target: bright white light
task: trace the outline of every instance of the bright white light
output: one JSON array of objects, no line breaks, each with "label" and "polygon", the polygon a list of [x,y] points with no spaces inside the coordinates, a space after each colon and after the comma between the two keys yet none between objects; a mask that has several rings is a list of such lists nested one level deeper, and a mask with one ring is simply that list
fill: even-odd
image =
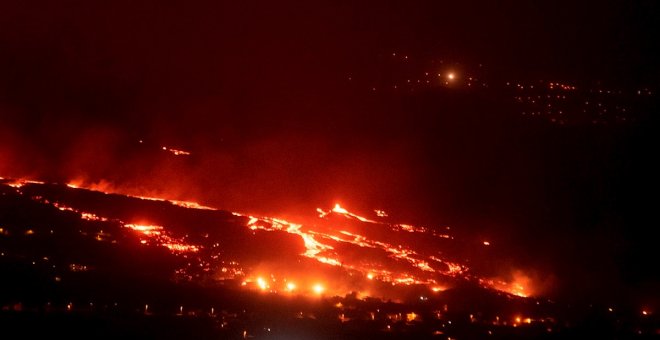
[{"label": "bright white light", "polygon": [[260,277],[257,279],[257,283],[260,289],[264,290],[268,288],[268,286],[265,280]]},{"label": "bright white light", "polygon": [[323,293],[325,289],[324,288],[321,284],[317,284],[313,286],[313,289],[315,293],[319,294]]}]

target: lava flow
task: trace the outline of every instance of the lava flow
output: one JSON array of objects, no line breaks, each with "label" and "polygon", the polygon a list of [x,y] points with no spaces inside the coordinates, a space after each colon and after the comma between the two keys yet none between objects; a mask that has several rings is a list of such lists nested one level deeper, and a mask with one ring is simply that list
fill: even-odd
[{"label": "lava flow", "polygon": [[[80,183],[70,183],[66,186],[52,185],[41,182],[22,180],[4,180],[0,182],[36,202],[49,205],[63,212],[78,214],[79,218],[102,226],[119,225],[139,247],[163,247],[174,256],[183,258],[187,261],[174,272],[177,279],[194,280],[207,278],[224,281],[230,280],[238,282],[241,288],[275,293],[315,295],[340,295],[356,292],[361,296],[392,297],[413,286],[434,294],[463,282],[471,282],[487,288],[522,297],[530,296],[530,280],[515,280],[511,282],[473,272],[465,261],[442,252],[443,246],[456,241],[447,228],[441,232],[436,229],[405,224],[390,223],[384,219],[389,217],[385,211],[375,209],[373,217],[360,216],[337,204],[330,210],[317,209],[318,217],[315,222],[302,224],[278,218],[258,216],[234,212],[230,213],[193,202],[178,201],[102,191],[97,188],[86,188]],[[130,202],[125,211],[112,208],[103,208],[103,204],[88,204],[89,199],[74,198],[97,194],[99,202],[117,197]],[[81,230],[82,234],[92,236],[99,241],[117,242],[120,237],[102,230],[93,232]]]}]

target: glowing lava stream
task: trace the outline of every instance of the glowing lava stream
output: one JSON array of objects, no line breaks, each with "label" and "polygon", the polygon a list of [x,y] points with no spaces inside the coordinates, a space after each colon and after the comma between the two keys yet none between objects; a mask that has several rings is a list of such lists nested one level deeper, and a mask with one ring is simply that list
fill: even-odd
[{"label": "glowing lava stream", "polygon": [[[304,242],[306,250],[302,255],[316,260],[323,263],[357,271],[366,276],[378,273],[377,279],[394,284],[422,284],[429,285],[438,283],[434,278],[423,278],[406,273],[394,274],[387,270],[373,268],[362,264],[343,263],[336,258],[337,254],[332,253],[333,247],[316,239],[326,239],[338,242],[351,244],[357,246],[383,250],[392,259],[404,261],[416,268],[428,273],[439,274],[455,277],[464,273],[468,269],[458,264],[443,260],[432,255],[428,260],[447,265],[448,271],[437,271],[430,266],[428,261],[418,259],[424,257],[413,250],[399,246],[395,246],[381,241],[369,240],[363,236],[340,230],[340,234],[348,236],[348,238],[315,231],[303,231],[301,225],[279,219],[263,217],[264,218],[249,216],[248,227],[253,230],[283,231],[300,236]],[[333,213],[339,214],[349,218],[356,219],[362,222],[376,224],[389,227],[394,231],[400,230],[400,225],[391,226],[387,224],[377,222],[355,214],[351,213],[338,204],[330,211],[324,211],[319,208],[320,218],[324,218]],[[426,232],[426,229],[410,226],[412,230],[408,232]],[[238,213],[233,213],[237,216],[244,216]]]},{"label": "glowing lava stream", "polygon": [[332,213],[337,213],[343,215],[347,217],[356,219],[362,222],[373,223],[379,223],[377,222],[358,215],[351,213],[345,209],[343,208],[338,204],[336,204],[334,208],[331,210],[325,211],[319,208],[317,208],[317,212],[319,212],[320,216],[318,217],[323,218],[331,214]]},{"label": "glowing lava stream", "polygon": [[[249,220],[247,225],[250,229],[255,230],[260,229],[270,231],[274,230],[285,231],[289,233],[298,235],[303,239],[306,251],[303,255],[312,258],[317,258],[317,255],[324,251],[333,249],[331,246],[325,245],[315,240],[314,236],[309,234],[304,233],[300,230],[303,225],[291,223],[290,222],[274,218],[262,218],[260,219],[249,215]],[[270,224],[270,228],[258,224],[259,221],[265,222]],[[245,216],[237,213],[232,213],[236,216]]]},{"label": "glowing lava stream", "polygon": [[[246,227],[252,230],[281,231],[299,236],[304,243],[305,251],[300,255],[328,265],[336,266],[359,273],[369,280],[377,280],[395,285],[405,285],[418,284],[438,288],[438,275],[471,280],[476,279],[481,286],[525,297],[530,295],[521,282],[508,283],[502,280],[480,278],[468,273],[469,267],[446,260],[434,255],[425,255],[402,245],[394,245],[351,232],[334,228],[324,232],[319,228],[311,230],[303,225],[276,218],[251,216],[234,212],[233,215],[247,218]],[[151,243],[166,247],[175,254],[198,252],[202,246],[188,243],[185,238],[177,238],[172,236],[161,226],[133,224],[114,219],[124,227],[133,230],[142,236],[140,242],[144,244]],[[345,263],[340,260],[335,248],[326,242],[332,242],[383,251],[389,259],[410,265],[407,270],[397,272],[384,268],[382,264],[365,263],[358,260],[351,263]],[[404,224],[392,224],[380,222],[355,214],[337,204],[328,211],[318,208],[319,218],[326,219],[333,214],[375,226],[389,232],[403,232],[435,237],[442,239],[454,239],[450,235],[438,233],[431,229]],[[188,209],[220,210],[211,207],[203,206],[195,202],[179,201],[119,193],[126,196],[146,200],[165,202]],[[43,199],[42,203],[48,203],[61,210],[79,213],[82,219],[98,221],[109,221],[108,217],[101,217],[92,213],[80,211],[57,202],[49,202]],[[3,179],[4,184],[12,187],[19,191],[25,184],[46,184],[42,182],[22,180],[8,181]],[[108,194],[109,192],[92,188],[86,188],[78,184],[68,183],[68,187],[102,192]],[[388,215],[379,209],[376,214],[382,217]],[[434,269],[434,265],[445,266],[446,270]]]}]

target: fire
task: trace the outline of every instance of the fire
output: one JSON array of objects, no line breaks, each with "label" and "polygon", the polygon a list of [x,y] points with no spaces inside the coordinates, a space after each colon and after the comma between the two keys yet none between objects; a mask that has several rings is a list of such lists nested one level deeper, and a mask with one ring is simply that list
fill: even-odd
[{"label": "fire", "polygon": [[108,219],[104,217],[100,217],[95,214],[91,213],[83,212],[81,214],[81,218],[88,220],[97,221],[108,221]]},{"label": "fire", "polygon": [[191,153],[187,151],[171,148],[164,146],[163,145],[162,150],[170,152],[175,155],[178,156],[182,156],[180,155],[187,156],[191,155]]},{"label": "fire", "polygon": [[[340,231],[340,233],[351,237],[353,239],[348,239],[335,235],[331,235],[312,232],[311,235],[302,232],[299,225],[295,225],[287,229],[289,232],[298,234],[303,238],[307,250],[304,255],[323,263],[358,270],[363,272],[367,272],[374,269],[360,267],[342,263],[342,262],[334,258],[330,258],[326,256],[317,256],[320,254],[334,249],[332,246],[326,245],[314,238],[314,235],[333,240],[338,242],[347,243],[369,248],[380,249],[388,253],[390,257],[410,263],[415,267],[427,272],[436,273],[427,261],[416,258],[423,256],[415,251],[386,243],[377,241],[369,241],[366,237],[345,231]],[[382,276],[385,281],[408,285],[413,284],[426,284],[433,281],[416,279],[415,277],[407,276],[403,278],[391,278],[391,273],[385,271],[381,271]],[[430,259],[434,261],[446,264],[449,269],[445,274],[452,275],[463,273],[463,268],[459,265],[444,261],[431,255]],[[255,229],[254,225],[260,219],[251,218],[248,224],[252,225],[251,229]],[[422,230],[420,228],[416,228],[413,232]],[[345,211],[345,209],[342,208],[334,210]]]},{"label": "fire", "polygon": [[160,235],[163,228],[162,226],[147,225],[127,224],[126,223],[125,227],[141,232],[145,235],[150,236],[155,236]]},{"label": "fire", "polygon": [[75,181],[71,181],[68,183],[66,185],[71,188],[77,189],[81,187],[83,183],[79,180],[73,180]]},{"label": "fire", "polygon": [[[152,225],[126,224],[123,227],[137,231],[146,236],[151,240],[158,244],[167,248],[171,251],[177,253],[199,252],[199,247],[195,245],[187,244],[184,240],[171,237],[171,236],[164,232],[164,227],[160,226]],[[142,239],[139,243],[146,244],[148,240]]]},{"label": "fire", "polygon": [[[446,280],[478,280],[482,286],[524,297],[531,296],[529,277],[515,274],[512,281],[480,278],[472,273],[469,267],[445,256],[442,252],[417,247],[414,240],[421,238],[441,242],[449,242],[454,239],[447,226],[441,230],[408,224],[397,224],[387,223],[382,219],[378,222],[350,211],[338,203],[328,210],[317,208],[319,223],[297,223],[279,218],[232,213],[239,220],[244,219],[244,227],[253,232],[283,232],[299,237],[304,249],[298,255],[364,280],[361,284],[368,285],[370,293],[376,293],[378,284],[409,286],[414,285],[423,285],[433,292],[440,292],[451,286]],[[217,244],[212,246],[192,243],[187,236],[176,235],[165,225],[156,225],[148,223],[129,223],[106,216],[101,216],[93,211],[83,211],[56,201],[50,202],[41,198],[33,198],[44,204],[49,204],[62,211],[69,211],[79,214],[81,219],[99,222],[115,222],[138,235],[139,244],[146,246],[160,246],[166,248],[175,255],[195,254],[194,261],[206,270],[215,267],[223,278],[232,278],[241,280],[246,288],[275,292],[300,292],[305,294],[350,293],[352,288],[324,277],[286,272],[292,268],[269,272],[220,258],[219,252],[209,253]],[[195,202],[170,200],[156,197],[125,195],[130,197],[167,203],[186,209],[219,210]],[[40,184],[41,182],[23,180],[5,181],[5,184],[20,190],[25,184]],[[363,257],[343,254],[344,249],[362,250],[374,257]],[[67,187],[79,190],[90,185],[82,180],[68,182]],[[94,234],[99,241],[111,239],[110,235],[101,233]],[[90,184],[96,188],[104,187],[103,193],[109,193],[107,184]],[[381,210],[374,210],[376,217],[388,217],[387,213]],[[489,241],[482,241],[484,245],[490,245]],[[252,276],[258,271],[262,276]],[[322,277],[326,284],[318,282]]]},{"label": "fire", "polygon": [[263,278],[259,277],[258,279],[257,277],[257,283],[258,287],[262,290],[265,290],[269,288],[268,284],[266,282]]},{"label": "fire", "polygon": [[515,296],[524,297],[530,297],[532,294],[531,289],[532,279],[528,276],[518,270],[513,272],[513,280],[509,282],[499,279],[492,279],[488,280],[482,279],[479,280],[483,287],[488,287],[508,293]]},{"label": "fire", "polygon": [[374,209],[374,211],[378,217],[387,217],[389,216],[387,212],[383,210],[376,209],[375,211]]},{"label": "fire", "polygon": [[287,290],[290,291],[290,292],[295,290],[296,288],[296,284],[292,282],[288,282],[286,286]]},{"label": "fire", "polygon": [[[261,219],[251,216],[247,224],[250,229],[255,230],[259,229],[263,230],[272,231],[274,230],[285,231],[289,233],[298,235],[303,239],[306,251],[303,255],[312,258],[317,258],[317,255],[328,250],[333,249],[331,246],[318,242],[312,234],[304,232],[301,229],[302,225],[298,224],[290,223],[286,221],[278,219],[264,218]],[[324,258],[324,261],[319,262],[332,263],[338,264],[338,261],[326,258]],[[241,216],[240,214],[234,213],[236,215]]]},{"label": "fire", "polygon": [[[455,277],[463,276],[467,270],[465,266],[445,260],[433,255],[429,256],[425,259],[425,255],[406,247],[375,240],[371,240],[364,236],[343,230],[338,233],[323,232],[309,229],[303,225],[289,222],[285,220],[263,217],[248,216],[247,227],[252,230],[283,231],[300,236],[304,244],[306,251],[301,255],[315,260],[321,263],[360,272],[369,280],[377,280],[391,283],[395,285],[432,285],[437,283],[433,276],[438,274]],[[370,248],[382,251],[389,257],[397,261],[411,265],[411,269],[419,270],[419,274],[397,274],[388,270],[378,269],[362,263],[345,263],[339,259],[334,247],[327,243],[331,241],[353,245],[363,248]],[[384,228],[385,231],[397,232],[401,230],[411,233],[427,234],[444,239],[451,237],[435,233],[426,228],[403,224],[392,225],[373,221],[353,213],[337,204],[331,210],[326,211],[320,208],[317,209],[320,218],[325,219],[331,214],[336,214]],[[448,270],[438,270],[433,268],[433,263],[444,265]],[[232,213],[236,216],[244,216],[238,213]]]},{"label": "fire", "polygon": [[11,181],[5,184],[11,187],[18,189],[22,188],[24,185],[29,184],[45,184],[45,182],[39,181],[30,180],[22,179],[18,179],[20,180]]},{"label": "fire", "polygon": [[350,219],[356,219],[362,222],[369,223],[379,223],[369,219],[365,217],[354,214],[342,207],[337,203],[331,210],[327,211],[317,208],[317,212],[319,212],[319,217],[324,218],[332,213],[338,214]]},{"label": "fire", "polygon": [[[78,189],[82,189],[98,191],[102,192],[106,194],[116,193],[122,190],[117,190],[111,187],[109,183],[102,181],[98,183],[87,184],[83,179],[76,179],[68,182],[66,185],[71,188]],[[146,196],[135,195],[125,192],[121,192],[124,194],[133,197],[145,200],[161,202],[167,202],[171,204],[185,208],[205,210],[217,210],[217,209],[199,204],[199,203],[191,201],[172,200]]]},{"label": "fire", "polygon": [[162,243],[161,245],[165,247],[174,252],[182,253],[189,252],[196,252],[200,250],[197,246],[179,243]]},{"label": "fire", "polygon": [[325,290],[324,286],[321,284],[315,284],[313,287],[313,291],[317,294],[322,294]]},{"label": "fire", "polygon": [[348,215],[349,213],[346,209],[342,208],[339,204],[336,204],[332,210],[333,212],[341,214]]}]

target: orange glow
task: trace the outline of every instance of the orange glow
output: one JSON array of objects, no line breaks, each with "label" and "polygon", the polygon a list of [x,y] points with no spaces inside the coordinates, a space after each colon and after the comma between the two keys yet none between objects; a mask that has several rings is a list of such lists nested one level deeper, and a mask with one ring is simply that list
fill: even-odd
[{"label": "orange glow", "polygon": [[480,279],[479,280],[482,286],[488,287],[508,293],[516,296],[523,297],[528,297],[532,295],[532,279],[520,271],[515,271],[513,274],[513,278],[512,282],[508,282],[500,279],[492,279],[488,280]]},{"label": "orange glow", "polygon": [[409,232],[415,232],[415,227],[411,225],[403,224],[401,224],[399,225],[402,230]]},{"label": "orange glow", "polygon": [[320,284],[315,284],[312,289],[317,294],[322,294],[325,290],[324,286]]},{"label": "orange glow", "polygon": [[163,243],[162,246],[166,247],[170,250],[174,252],[196,252],[199,250],[197,246],[184,244],[174,243]]},{"label": "orange glow", "polygon": [[371,223],[379,223],[370,219],[352,213],[342,207],[337,203],[334,208],[328,211],[325,211],[319,208],[317,208],[320,218],[324,218],[332,213],[342,215],[347,218],[357,219],[362,222]]},{"label": "orange glow", "polygon": [[71,181],[65,185],[69,186],[68,187],[76,189],[81,187],[83,183],[79,180],[74,180],[76,181]]},{"label": "orange glow", "polygon": [[187,156],[191,154],[191,153],[187,151],[171,148],[169,148],[164,146],[163,145],[162,150],[170,152],[175,155],[178,156],[182,156],[180,155]]},{"label": "orange glow", "polygon": [[333,207],[332,211],[341,214],[349,214],[349,213],[346,209],[342,208],[339,204],[335,204],[334,209]]},{"label": "orange glow", "polygon": [[[171,251],[177,253],[198,252],[200,247],[186,243],[181,239],[175,239],[164,232],[163,226],[131,224],[125,224],[124,227],[137,231],[148,237],[156,243],[167,248]],[[139,243],[146,244],[146,240],[142,239]]]},{"label": "orange glow", "polygon": [[173,204],[181,207],[188,208],[204,210],[216,210],[216,209],[209,207],[198,204],[200,203],[187,201],[170,200],[169,202]]},{"label": "orange glow", "polygon": [[125,227],[138,231],[139,231],[148,236],[154,235],[158,235],[160,234],[163,227],[159,226],[149,225],[126,224]]},{"label": "orange glow", "polygon": [[[249,216],[244,217],[248,217],[247,227],[252,230],[277,231],[284,231],[300,236],[305,246],[306,251],[300,255],[317,260],[321,263],[361,272],[370,280],[378,280],[396,285],[432,285],[438,282],[427,275],[439,274],[456,277],[465,275],[468,268],[460,264],[451,262],[432,255],[425,260],[423,255],[409,248],[376,240],[371,240],[364,236],[342,230],[337,234],[310,230],[305,226],[274,218]],[[358,262],[354,264],[342,262],[337,256],[335,248],[326,242],[331,241],[350,244],[360,247],[378,249],[386,252],[390,258],[410,265],[419,272],[415,274],[397,274],[392,271],[374,268]],[[435,233],[429,229],[405,224],[392,225],[373,221],[352,213],[337,203],[331,210],[317,209],[320,218],[324,219],[332,214],[336,214],[367,223],[371,223],[396,233],[401,230],[412,233],[428,234],[442,239],[453,238],[448,235]],[[433,264],[447,268],[446,270],[434,269]],[[244,216],[238,213],[232,213],[236,216]]]},{"label": "orange glow", "polygon": [[23,187],[24,185],[29,184],[45,184],[44,182],[31,180],[19,179],[5,184],[7,185],[14,188],[19,189]]},{"label": "orange glow", "polygon": [[258,287],[262,290],[266,290],[269,287],[265,280],[263,278],[259,277],[258,279],[257,277],[257,283]]},{"label": "orange glow", "polygon": [[81,214],[81,218],[86,220],[101,221],[107,221],[108,219],[104,217],[100,217],[95,214],[91,213],[82,212]]},{"label": "orange glow", "polygon": [[[452,279],[478,280],[483,287],[502,291],[519,296],[526,297],[531,295],[530,280],[522,275],[516,275],[510,280],[480,278],[471,272],[469,267],[437,250],[425,249],[414,243],[421,239],[448,242],[454,239],[449,228],[430,228],[403,223],[395,224],[378,218],[378,222],[353,212],[339,204],[335,204],[330,210],[318,209],[320,221],[302,224],[280,218],[255,216],[233,212],[235,220],[240,221],[251,234],[262,232],[283,232],[297,236],[304,247],[298,256],[318,262],[322,266],[331,266],[357,279],[375,281],[369,284],[369,293],[361,290],[360,294],[379,294],[378,288],[380,283],[396,286],[422,285],[434,292],[439,292],[451,287]],[[91,211],[81,211],[58,202],[43,202],[60,210],[78,213],[82,219],[92,221],[113,221],[135,233],[139,245],[164,247],[176,255],[185,257],[205,271],[216,272],[223,279],[238,279],[248,289],[280,291],[284,292],[301,291],[305,294],[346,294],[356,289],[349,287],[344,282],[326,281],[327,285],[313,282],[323,277],[298,276],[288,267],[281,271],[269,272],[224,259],[221,264],[217,251],[212,255],[207,254],[212,247],[190,241],[200,236],[178,235],[166,225],[154,225],[147,222],[131,223],[98,215]],[[162,198],[135,195],[129,197],[168,203],[186,209],[218,210],[195,202],[170,200]],[[78,180],[67,184],[70,188],[78,189],[95,190],[108,193],[109,183],[91,184]],[[342,251],[348,249],[368,248],[373,257],[347,256]],[[116,239],[115,235],[93,232],[89,236],[104,241]],[[21,180],[5,183],[20,190],[21,186],[35,181]],[[388,217],[387,213],[381,210],[373,210],[369,216]],[[300,287],[310,287],[311,289],[299,289],[294,282],[286,281],[293,276]],[[189,275],[184,268],[176,274]],[[263,276],[255,279],[255,272]],[[489,241],[482,241],[484,245],[490,245]]]},{"label": "orange glow", "polygon": [[[167,202],[174,205],[187,208],[206,210],[217,210],[217,209],[202,205],[196,202],[190,201],[172,200],[161,198],[152,197],[136,195],[133,195],[129,193],[122,193],[124,194],[133,197],[145,200],[163,202]],[[82,189],[98,191],[108,194],[113,193],[117,193],[116,190],[109,190],[111,189],[109,184],[105,182],[94,184],[88,184],[79,178],[75,180],[69,181],[66,185],[71,188],[78,189]]]},{"label": "orange glow", "polygon": [[374,210],[374,211],[378,217],[388,217],[387,211],[386,213],[384,210],[379,210],[378,209]]},{"label": "orange glow", "polygon": [[410,322],[417,320],[418,316],[416,313],[412,312],[406,314],[406,319],[409,323]]}]

